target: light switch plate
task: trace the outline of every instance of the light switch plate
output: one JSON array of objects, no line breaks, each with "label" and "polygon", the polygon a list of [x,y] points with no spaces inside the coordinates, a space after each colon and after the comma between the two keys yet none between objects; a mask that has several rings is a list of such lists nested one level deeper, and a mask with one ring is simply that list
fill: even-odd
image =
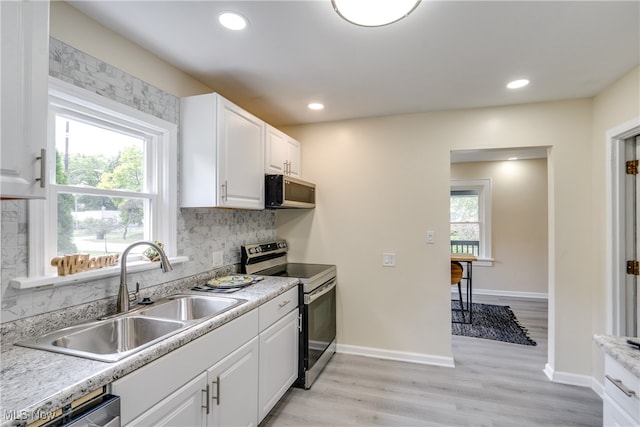
[{"label": "light switch plate", "polygon": [[396,254],[394,253],[383,253],[382,260],[382,265],[386,267],[395,267],[396,265]]}]

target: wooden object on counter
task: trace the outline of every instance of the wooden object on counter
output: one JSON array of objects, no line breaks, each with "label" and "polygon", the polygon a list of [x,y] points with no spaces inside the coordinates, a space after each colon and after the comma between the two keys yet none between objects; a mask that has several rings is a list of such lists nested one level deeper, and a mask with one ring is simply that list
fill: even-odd
[{"label": "wooden object on counter", "polygon": [[59,276],[63,276],[89,270],[92,270],[106,267],[118,264],[119,254],[95,257],[90,257],[90,254],[72,254],[70,255],[60,256],[52,258],[51,265],[57,267],[58,273]]}]

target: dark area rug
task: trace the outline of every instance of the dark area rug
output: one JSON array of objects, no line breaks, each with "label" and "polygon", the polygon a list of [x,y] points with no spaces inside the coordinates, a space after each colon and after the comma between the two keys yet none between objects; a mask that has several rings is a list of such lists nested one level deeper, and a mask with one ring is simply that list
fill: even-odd
[{"label": "dark area rug", "polygon": [[[457,335],[487,339],[525,345],[536,346],[536,342],[529,337],[526,329],[522,327],[509,306],[503,306],[488,304],[473,303],[473,324],[453,323],[454,322],[461,322],[463,319],[459,301],[452,300],[452,333]],[[469,317],[469,313],[465,311],[464,314],[468,322]]]}]

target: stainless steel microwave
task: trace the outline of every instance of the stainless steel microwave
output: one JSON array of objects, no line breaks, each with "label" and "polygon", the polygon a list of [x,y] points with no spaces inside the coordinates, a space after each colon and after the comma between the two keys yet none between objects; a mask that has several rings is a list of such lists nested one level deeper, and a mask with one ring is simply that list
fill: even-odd
[{"label": "stainless steel microwave", "polygon": [[265,175],[265,207],[270,209],[285,208],[315,208],[315,184],[285,175],[270,175]]}]

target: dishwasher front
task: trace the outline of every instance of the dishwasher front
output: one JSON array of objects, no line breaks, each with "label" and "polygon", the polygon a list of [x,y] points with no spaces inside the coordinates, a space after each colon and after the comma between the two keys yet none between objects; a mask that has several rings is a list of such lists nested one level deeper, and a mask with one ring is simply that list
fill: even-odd
[{"label": "dishwasher front", "polygon": [[64,412],[63,415],[46,423],[41,427],[121,427],[120,408],[120,397],[109,394],[103,394]]}]

